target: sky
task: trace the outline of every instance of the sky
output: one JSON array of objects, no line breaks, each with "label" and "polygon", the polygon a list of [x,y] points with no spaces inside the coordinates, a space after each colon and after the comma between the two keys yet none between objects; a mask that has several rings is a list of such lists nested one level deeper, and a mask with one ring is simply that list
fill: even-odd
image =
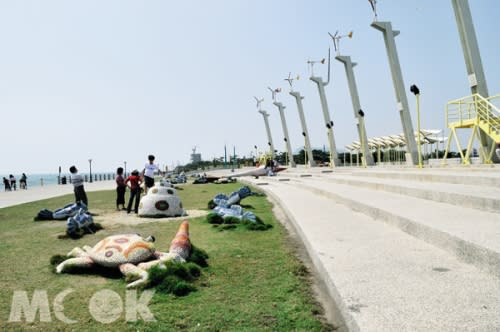
[{"label": "sky", "polygon": [[[254,97],[263,98],[262,108],[271,114],[269,118],[275,148],[281,152],[286,150],[278,109],[273,105],[268,87],[283,89],[276,98],[286,106],[285,115],[293,150],[303,146],[302,131],[295,100],[289,93],[288,74],[300,75],[293,88],[304,96],[303,105],[312,147],[329,146],[316,84],[308,79],[311,74],[307,61],[327,57],[328,47],[332,48],[331,81],[325,88],[338,150],[357,139],[354,115],[343,65],[334,59],[333,45],[328,33],[353,31],[353,39],[343,38],[340,43],[340,55],[348,55],[357,63],[354,72],[369,137],[402,133],[388,61],[382,34],[370,26],[374,17],[368,0],[236,0],[134,1],[128,0],[42,1],[0,1],[0,88],[1,141],[0,174],[41,173],[56,173],[60,165],[65,172],[73,164],[86,173],[91,158],[93,171],[111,171],[127,162],[127,169],[142,169],[149,154],[154,154],[161,168],[188,163],[194,147],[205,161],[224,155],[224,147],[242,157],[267,149],[267,138],[262,116],[258,113]],[[420,89],[421,128],[445,129],[444,110],[447,101],[471,94],[451,0],[378,0],[377,5],[378,21],[391,21],[393,28],[402,32],[395,38],[414,127],[416,123],[415,97],[408,90],[415,83]],[[499,0],[470,0],[470,6],[490,95],[500,92],[499,40],[500,36],[497,19],[500,8]],[[327,65],[314,65],[314,74],[326,80]]]}]

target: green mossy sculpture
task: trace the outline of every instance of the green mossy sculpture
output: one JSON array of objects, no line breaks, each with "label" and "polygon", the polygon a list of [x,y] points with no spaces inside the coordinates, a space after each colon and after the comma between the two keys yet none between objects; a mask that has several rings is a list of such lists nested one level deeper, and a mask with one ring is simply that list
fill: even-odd
[{"label": "green mossy sculpture", "polygon": [[187,295],[191,292],[197,290],[194,286],[182,280],[175,276],[168,276],[156,287],[159,291],[167,293],[171,293],[177,296],[183,296]]},{"label": "green mossy sculpture", "polygon": [[274,227],[270,224],[265,224],[257,215],[255,222],[251,220],[247,219],[240,220],[239,218],[233,216],[229,216],[223,217],[214,212],[212,212],[207,215],[206,220],[220,231],[229,230],[236,228],[236,225],[244,225],[242,226],[249,230],[260,231],[264,231]]},{"label": "green mossy sculpture", "polygon": [[223,224],[224,222],[224,218],[216,213],[214,212],[212,212],[208,214],[206,218],[208,223],[213,224]]},{"label": "green mossy sculpture", "polygon": [[195,263],[166,262],[165,267],[155,266],[149,270],[149,287],[154,287],[161,292],[173,294],[177,296],[184,296],[195,290],[196,292],[196,287],[188,282],[198,278],[201,274],[201,270]]},{"label": "green mossy sculpture", "polygon": [[213,209],[217,206],[213,200],[210,200],[207,205],[209,207],[207,208],[211,210]]},{"label": "green mossy sculpture", "polygon": [[269,229],[273,227],[271,224],[266,224],[258,217],[256,217],[256,222],[246,219],[242,220],[242,223],[246,229],[260,231],[264,231]]},{"label": "green mossy sculpture", "polygon": [[191,245],[191,251],[189,256],[187,259],[188,262],[190,262],[194,263],[203,268],[208,266],[207,259],[209,258],[208,254],[204,250],[197,247],[192,244]]}]

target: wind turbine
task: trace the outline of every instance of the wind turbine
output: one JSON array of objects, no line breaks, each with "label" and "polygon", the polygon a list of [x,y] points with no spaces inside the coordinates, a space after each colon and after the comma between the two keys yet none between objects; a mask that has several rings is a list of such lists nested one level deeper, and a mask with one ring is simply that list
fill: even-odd
[{"label": "wind turbine", "polygon": [[275,101],[276,101],[276,94],[281,92],[281,88],[279,88],[273,89],[269,87],[267,88],[271,91],[272,95],[272,100]]},{"label": "wind turbine", "polygon": [[259,111],[261,109],[261,105],[264,100],[264,98],[260,99],[258,99],[258,98],[254,96],[254,100],[255,98],[257,105],[256,103],[256,107],[258,108]]},{"label": "wind turbine", "polygon": [[340,52],[340,39],[345,38],[345,37],[352,38],[353,34],[353,31],[350,31],[348,34],[344,35],[339,35],[337,30],[333,36],[329,31],[328,33],[332,39],[333,40],[334,48],[335,51],[338,56]]},{"label": "wind turbine", "polygon": [[324,57],[323,59],[319,60],[308,60],[307,63],[310,66],[311,76],[314,76],[314,65],[317,63],[324,64],[326,60]]},{"label": "wind turbine", "polygon": [[371,6],[372,10],[374,14],[374,21],[377,21],[378,17],[377,16],[376,5],[377,1],[375,0],[368,0]]},{"label": "wind turbine", "polygon": [[289,72],[288,77],[283,80],[287,81],[289,83],[291,91],[293,91],[293,81],[296,80],[297,80],[301,77],[298,75],[295,77],[291,77],[291,72]]}]

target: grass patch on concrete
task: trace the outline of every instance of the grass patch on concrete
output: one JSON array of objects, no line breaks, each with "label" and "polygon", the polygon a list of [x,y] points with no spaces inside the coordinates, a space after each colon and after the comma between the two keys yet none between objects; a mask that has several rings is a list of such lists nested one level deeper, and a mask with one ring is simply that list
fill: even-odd
[{"label": "grass patch on concrete", "polygon": [[[85,274],[54,274],[49,260],[54,255],[67,253],[76,246],[93,245],[106,236],[114,234],[134,232],[146,236],[152,234],[156,239],[156,247],[160,250],[167,251],[181,221],[159,222],[152,218],[150,222],[137,225],[114,225],[106,228],[93,235],[87,235],[77,240],[56,238],[65,231],[65,221],[52,221],[34,222],[33,218],[42,208],[55,209],[73,201],[72,194],[59,197],[0,209],[0,298],[0,330],[123,331],[228,331],[233,330],[258,331],[262,330],[285,331],[297,330],[306,331],[322,331],[334,329],[322,319],[321,309],[312,296],[308,272],[288,244],[285,230],[275,219],[271,212],[272,207],[265,197],[247,197],[242,203],[272,228],[263,232],[250,231],[244,228],[236,228],[229,232],[220,232],[207,223],[204,217],[190,220],[190,231],[192,243],[209,254],[208,265],[192,282],[197,290],[179,298],[168,292],[156,291],[148,306],[156,321],[147,323],[140,318],[136,321],[126,321],[124,312],[113,322],[105,324],[96,320],[89,311],[89,301],[96,292],[106,290],[116,292],[124,302],[126,298],[125,280],[118,272],[105,275]],[[41,322],[38,313],[33,322],[27,322],[24,315],[21,322],[8,322],[14,291],[26,291],[31,301],[35,290],[47,291],[50,308],[50,322]],[[242,186],[236,183],[222,185],[209,184],[201,185],[185,185],[178,192],[186,209],[207,209],[207,201],[220,192],[228,194]],[[115,210],[115,191],[88,192],[90,211],[104,217]],[[67,289],[73,290],[64,298],[64,316],[77,321],[73,324],[64,323],[56,318],[53,304],[56,296]]]}]

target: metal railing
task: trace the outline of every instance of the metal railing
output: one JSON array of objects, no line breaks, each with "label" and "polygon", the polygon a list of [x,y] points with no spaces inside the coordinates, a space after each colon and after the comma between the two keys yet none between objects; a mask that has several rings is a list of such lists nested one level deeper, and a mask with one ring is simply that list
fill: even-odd
[{"label": "metal railing", "polygon": [[472,95],[448,102],[446,106],[446,123],[449,128],[454,127],[467,127],[475,124],[480,126],[487,134],[496,138],[500,135],[500,111],[496,104],[500,104],[500,94],[486,98],[485,98],[478,94]]}]

